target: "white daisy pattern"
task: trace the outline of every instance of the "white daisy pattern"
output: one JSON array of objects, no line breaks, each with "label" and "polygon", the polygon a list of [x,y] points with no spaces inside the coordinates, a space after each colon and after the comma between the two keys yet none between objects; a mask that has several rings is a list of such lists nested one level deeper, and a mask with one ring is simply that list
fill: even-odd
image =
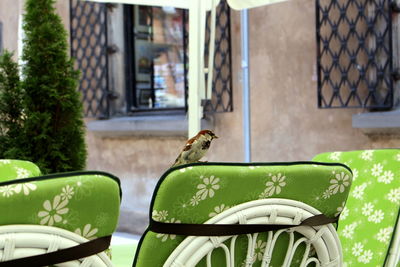
[{"label": "white daisy pattern", "polygon": [[348,216],[349,214],[349,209],[345,206],[343,209],[342,213],[340,214],[340,218],[341,220],[345,220]]},{"label": "white daisy pattern", "polygon": [[360,256],[364,250],[364,245],[362,243],[358,242],[357,243],[356,242],[352,248],[352,254],[355,256]]},{"label": "white daisy pattern", "polygon": [[255,255],[254,254],[255,258],[254,260],[258,259],[258,261],[261,261],[263,257],[264,253],[267,243],[259,239],[255,245],[254,251]]},{"label": "white daisy pattern", "polygon": [[56,195],[54,198],[52,203],[48,200],[46,200],[43,204],[44,211],[40,211],[38,214],[38,218],[42,218],[40,222],[41,225],[47,225],[51,226],[62,221],[62,215],[68,213],[69,209],[66,207],[68,203],[68,200],[63,200],[62,202],[60,195]]},{"label": "white daisy pattern", "polygon": [[328,189],[324,191],[322,195],[323,198],[325,199],[329,199],[332,195],[332,191]]},{"label": "white daisy pattern", "polygon": [[354,231],[357,226],[357,223],[355,222],[351,224],[345,226],[342,232],[343,236],[349,239],[352,239],[354,234]]},{"label": "white daisy pattern", "polygon": [[24,195],[29,195],[30,191],[33,191],[37,189],[37,186],[35,184],[31,183],[22,183],[15,185],[14,190],[17,194],[21,192],[23,192]]},{"label": "white daisy pattern", "polygon": [[344,189],[350,185],[350,180],[349,175],[343,172],[340,173],[336,173],[334,178],[330,180],[331,186],[330,184],[329,189],[332,193],[333,194],[337,194],[338,192],[342,193],[346,190]]},{"label": "white daisy pattern", "polygon": [[220,189],[220,184],[219,186],[220,179],[212,175],[213,176],[207,177],[206,177],[202,179],[203,183],[198,185],[196,188],[200,190],[196,193],[196,195],[201,197],[201,200],[203,200],[207,198],[207,197],[211,198],[214,197],[215,193],[215,191]]},{"label": "white daisy pattern", "polygon": [[156,211],[158,210],[153,210],[152,214],[152,218],[156,221],[160,221],[159,222],[165,221],[168,216],[168,211],[166,210]]},{"label": "white daisy pattern", "polygon": [[342,202],[341,207],[340,205],[337,209],[337,211],[334,216],[336,217],[340,215],[343,211],[345,203],[346,202]]},{"label": "white daisy pattern", "polygon": [[361,254],[358,258],[358,261],[365,264],[369,263],[373,257],[373,252],[370,250],[365,250],[362,255]]},{"label": "white daisy pattern", "polygon": [[388,243],[393,231],[393,227],[388,227],[380,229],[376,236],[376,239],[381,242],[386,244]]},{"label": "white daisy pattern", "polygon": [[374,164],[371,170],[371,174],[376,177],[379,176],[380,176],[381,172],[382,174],[383,169],[383,165],[380,163],[376,164]]},{"label": "white daisy pattern", "polygon": [[371,215],[374,210],[374,206],[373,204],[369,202],[370,203],[365,203],[362,208],[362,213],[364,216],[368,216]]},{"label": "white daisy pattern", "polygon": [[285,182],[286,177],[280,173],[279,173],[275,175],[272,175],[271,173],[271,181],[267,181],[266,184],[265,194],[267,197],[271,196],[275,194],[281,194],[279,193],[283,190],[281,189],[286,186],[286,180]]},{"label": "white daisy pattern", "polygon": [[[156,237],[161,239],[162,242],[166,242],[168,239],[169,237],[172,241],[173,240],[176,238],[176,235],[172,234],[166,234],[160,233],[156,235]],[[166,223],[181,223],[181,221],[179,220],[174,219],[176,218],[171,218],[171,219],[166,221]]]},{"label": "white daisy pattern", "polygon": [[359,175],[359,171],[355,168],[352,169],[353,174],[352,178],[353,182],[357,179]]},{"label": "white daisy pattern", "polygon": [[62,200],[68,199],[69,201],[72,198],[75,192],[74,193],[74,188],[68,185],[66,185],[66,186],[62,188],[62,191],[60,195]]},{"label": "white daisy pattern", "polygon": [[334,152],[329,155],[329,159],[336,161],[337,161],[339,160],[342,153],[343,152]]},{"label": "white daisy pattern", "polygon": [[357,199],[363,199],[364,195],[364,191],[366,188],[367,187],[367,183],[364,183],[360,185],[355,187],[351,195],[349,195]]},{"label": "white daisy pattern", "polygon": [[190,205],[194,206],[198,205],[201,200],[201,196],[199,195],[194,195],[189,201]]},{"label": "white daisy pattern", "polygon": [[213,217],[223,212],[224,211],[229,209],[231,207],[224,205],[226,204],[221,204],[220,206],[216,206],[214,209],[214,211],[212,211],[209,215],[209,217]]},{"label": "white daisy pattern", "polygon": [[15,169],[17,173],[17,175],[16,179],[26,178],[30,176],[31,176],[31,172],[23,168],[17,167]]},{"label": "white daisy pattern", "polygon": [[400,161],[400,154],[399,152],[396,156],[396,160],[399,161]]},{"label": "white daisy pattern", "polygon": [[382,183],[389,184],[393,181],[394,177],[394,173],[391,171],[385,171],[382,175],[378,177],[378,182]]},{"label": "white daisy pattern", "polygon": [[370,161],[372,160],[373,152],[373,150],[366,150],[362,152],[361,157],[363,160]]},{"label": "white daisy pattern", "polygon": [[391,189],[389,193],[387,194],[386,198],[391,202],[399,204],[400,202],[400,188],[394,188],[396,189]]},{"label": "white daisy pattern", "polygon": [[182,168],[178,170],[183,173],[187,170],[190,170],[194,168],[192,167],[185,167],[187,168]]},{"label": "white daisy pattern", "polygon": [[77,234],[81,236],[86,238],[87,239],[91,240],[96,238],[95,234],[99,231],[98,230],[97,228],[92,228],[91,224],[86,224],[83,228],[83,230],[79,229],[79,228],[74,231]]},{"label": "white daisy pattern", "polygon": [[14,187],[11,185],[4,185],[6,186],[1,186],[0,189],[0,193],[3,197],[7,197],[7,198],[11,196],[15,193]]},{"label": "white daisy pattern", "polygon": [[384,212],[381,210],[375,210],[372,215],[371,214],[368,218],[368,221],[375,223],[376,223],[376,224],[381,222],[384,218]]}]

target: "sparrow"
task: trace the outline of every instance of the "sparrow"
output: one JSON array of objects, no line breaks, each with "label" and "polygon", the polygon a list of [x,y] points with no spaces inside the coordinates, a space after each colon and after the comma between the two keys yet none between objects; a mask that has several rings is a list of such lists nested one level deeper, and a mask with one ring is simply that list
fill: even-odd
[{"label": "sparrow", "polygon": [[201,130],[197,135],[189,139],[186,143],[184,147],[172,166],[173,167],[179,165],[196,162],[199,162],[201,158],[205,155],[209,148],[212,140],[218,138],[211,130]]}]

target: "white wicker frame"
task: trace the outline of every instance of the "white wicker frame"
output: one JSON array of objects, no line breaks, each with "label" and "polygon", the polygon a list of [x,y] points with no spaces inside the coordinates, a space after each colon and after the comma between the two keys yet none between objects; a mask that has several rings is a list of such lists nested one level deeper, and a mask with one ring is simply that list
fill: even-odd
[{"label": "white wicker frame", "polygon": [[[14,259],[43,254],[78,245],[79,244],[87,242],[88,240],[72,232],[59,228],[49,226],[29,225],[9,225],[5,226],[0,226],[0,262],[2,262]],[[103,252],[83,259],[58,264],[55,266],[66,267],[111,267],[113,266],[108,256]]]},{"label": "white wicker frame", "polygon": [[[289,242],[286,255],[284,260],[283,267],[290,266],[295,251],[303,241],[306,245],[306,249],[303,257],[300,266],[306,266],[313,261],[318,266],[342,266],[342,251],[339,239],[335,229],[332,224],[325,225],[314,227],[304,226],[281,230],[273,232],[268,232],[268,238],[262,261],[262,267],[269,266],[273,253],[275,243],[278,237],[285,232],[289,234]],[[264,199],[244,203],[229,209],[208,220],[205,224],[298,224],[304,220],[314,215],[321,214],[318,210],[304,203],[292,200],[284,199]],[[240,263],[234,263],[234,249],[237,236],[209,237],[202,237],[189,236],[173,251],[163,266],[182,267],[195,266],[202,258],[207,257],[207,266],[211,266],[211,258],[213,250],[217,248],[221,248],[225,251],[226,265],[228,267],[236,266]],[[253,234],[248,234],[248,246],[245,266],[250,267],[254,263],[255,255],[255,246],[257,239],[258,233]],[[308,257],[312,245],[315,250],[317,257]],[[304,236],[295,242],[294,238],[294,231]],[[231,239],[230,244],[230,248],[222,242]]]}]

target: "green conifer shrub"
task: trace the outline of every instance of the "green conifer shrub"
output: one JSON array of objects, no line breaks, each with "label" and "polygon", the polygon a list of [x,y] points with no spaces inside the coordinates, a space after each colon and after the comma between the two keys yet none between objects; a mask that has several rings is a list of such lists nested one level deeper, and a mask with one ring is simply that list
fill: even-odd
[{"label": "green conifer shrub", "polygon": [[6,50],[0,55],[0,136],[0,158],[18,158],[24,155],[24,151],[19,146],[21,134],[23,131],[23,92],[19,76],[18,64],[13,61],[13,54]]},{"label": "green conifer shrub", "polygon": [[23,128],[20,133],[16,150],[21,153],[15,158],[29,160],[37,164],[44,173],[49,173],[79,170],[84,169],[87,155],[84,137],[84,128],[82,106],[77,88],[79,72],[73,69],[73,62],[69,56],[67,39],[68,35],[59,16],[54,7],[54,0],[26,0],[23,28],[25,35],[22,57],[24,63],[22,67],[23,109]]}]

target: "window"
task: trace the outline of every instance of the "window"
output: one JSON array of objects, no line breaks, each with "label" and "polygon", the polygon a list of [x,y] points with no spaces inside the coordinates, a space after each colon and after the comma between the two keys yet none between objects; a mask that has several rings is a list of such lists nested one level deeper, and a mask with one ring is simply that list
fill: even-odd
[{"label": "window", "polygon": [[[187,74],[188,70],[187,48],[188,44],[188,16],[186,11],[179,9],[116,4],[107,4],[76,0],[70,0],[71,54],[76,59],[75,67],[81,71],[79,89],[82,93],[85,115],[89,117],[93,117],[105,119],[114,117],[156,114],[185,114],[188,84]],[[211,101],[203,101],[205,113],[222,112],[229,112],[233,110],[230,32],[230,10],[225,0],[222,0],[217,9],[217,15],[214,76]],[[209,26],[206,30],[206,42],[208,43],[209,33]]]},{"label": "window", "polygon": [[391,134],[399,130],[393,130],[400,128],[399,112],[400,102],[400,48],[400,19],[398,14],[400,10],[395,1],[385,0],[316,0],[316,12],[318,88],[318,107],[323,108],[364,108],[366,112],[352,115],[352,124],[354,128],[360,128],[365,134]]},{"label": "window", "polygon": [[125,27],[126,53],[131,56],[126,57],[126,65],[131,65],[126,74],[127,80],[127,93],[129,110],[134,111],[138,110],[177,109],[184,109],[186,105],[186,95],[187,81],[185,73],[186,59],[186,19],[185,11],[171,7],[164,8],[143,6],[125,5],[124,9],[125,23]]},{"label": "window", "polygon": [[392,39],[392,12],[389,0],[374,0],[370,1],[358,0],[316,0],[317,10],[317,55],[318,77],[318,107],[323,108],[345,108],[349,107],[379,110],[386,110],[392,108],[394,104],[393,58]]}]

